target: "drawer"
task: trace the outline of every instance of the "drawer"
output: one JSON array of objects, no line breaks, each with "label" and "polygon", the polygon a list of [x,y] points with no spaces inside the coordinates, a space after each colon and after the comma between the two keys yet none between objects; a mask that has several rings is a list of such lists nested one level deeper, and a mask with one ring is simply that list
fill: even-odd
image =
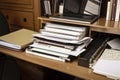
[{"label": "drawer", "polygon": [[17,7],[22,7],[33,8],[33,0],[0,0],[0,5],[10,6]]},{"label": "drawer", "polygon": [[16,25],[9,25],[9,28],[11,32],[24,28],[22,26]]},{"label": "drawer", "polygon": [[33,17],[33,13],[31,12],[24,12],[20,11],[8,10],[1,10],[6,17],[9,24],[11,25],[18,26],[22,26],[22,27],[34,30]]}]

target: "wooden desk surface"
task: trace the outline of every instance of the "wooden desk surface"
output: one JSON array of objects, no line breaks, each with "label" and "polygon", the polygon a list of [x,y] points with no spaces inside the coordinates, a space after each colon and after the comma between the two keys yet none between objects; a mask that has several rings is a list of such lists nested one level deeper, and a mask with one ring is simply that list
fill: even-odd
[{"label": "wooden desk surface", "polygon": [[80,66],[78,66],[77,61],[69,62],[64,62],[66,63],[62,62],[53,60],[37,56],[30,54],[28,54],[24,52],[20,52],[11,50],[6,48],[0,47],[0,52],[1,52],[5,54],[16,58],[19,59],[33,63],[38,65],[50,68],[58,71],[72,75],[78,77],[88,80],[111,80],[107,78],[107,77],[93,73],[91,69]]}]

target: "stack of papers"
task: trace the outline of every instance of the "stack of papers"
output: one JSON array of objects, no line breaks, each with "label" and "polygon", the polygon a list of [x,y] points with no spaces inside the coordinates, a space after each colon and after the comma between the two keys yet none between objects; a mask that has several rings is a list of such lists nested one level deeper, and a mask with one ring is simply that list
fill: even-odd
[{"label": "stack of papers", "polygon": [[33,35],[34,39],[34,40],[33,44],[29,45],[29,48],[26,49],[26,53],[31,54],[32,54],[48,58],[61,61],[65,62],[66,61],[70,61],[86,50],[85,47],[90,43],[92,39],[89,37],[85,37],[87,29],[85,28],[87,27],[79,27],[73,26],[63,25],[52,23],[46,23],[46,24],[43,29],[40,30],[40,33]]},{"label": "stack of papers", "polygon": [[93,67],[93,71],[96,73],[107,76],[107,77],[118,80],[120,79],[120,51],[111,49],[105,49],[105,50],[101,56],[98,60],[97,62]]}]

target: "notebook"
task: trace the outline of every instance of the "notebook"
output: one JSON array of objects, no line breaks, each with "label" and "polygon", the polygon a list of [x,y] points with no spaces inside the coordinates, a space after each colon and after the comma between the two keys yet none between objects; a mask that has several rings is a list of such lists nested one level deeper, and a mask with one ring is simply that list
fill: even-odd
[{"label": "notebook", "polygon": [[120,78],[120,51],[111,49],[105,49],[103,53],[100,58],[99,58],[97,62],[93,67],[93,72],[103,75],[104,75],[115,80],[119,80]]},{"label": "notebook", "polygon": [[0,37],[0,46],[2,46],[10,48],[17,50],[21,50],[25,48],[28,44],[30,44],[33,40],[32,41],[33,37],[32,34],[36,34],[37,32],[31,30],[25,29],[21,29],[16,31],[15,31],[5,35],[1,36]]},{"label": "notebook", "polygon": [[88,23],[92,23],[98,19],[100,15],[100,11],[102,0],[64,0],[64,4],[63,15],[51,16],[50,18],[59,20],[63,20],[77,22]]}]

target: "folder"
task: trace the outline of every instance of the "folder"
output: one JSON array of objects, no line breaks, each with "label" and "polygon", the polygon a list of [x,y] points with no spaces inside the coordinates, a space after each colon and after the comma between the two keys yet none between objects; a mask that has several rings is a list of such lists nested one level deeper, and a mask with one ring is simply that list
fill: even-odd
[{"label": "folder", "polygon": [[33,39],[32,41],[33,37],[32,34],[36,34],[37,32],[31,30],[25,29],[21,29],[16,31],[15,31],[5,35],[1,36],[0,37],[0,45],[3,46],[14,49],[19,50],[21,50],[25,48],[25,46],[26,48],[28,44],[32,43]]},{"label": "folder", "polygon": [[84,51],[80,56],[79,54],[78,61],[78,65],[86,67],[92,67],[92,66],[94,62],[93,62],[96,57],[101,53],[102,50],[103,52],[103,48],[104,50],[107,44],[108,38],[109,37],[103,36],[105,37],[101,36],[96,37],[91,43],[90,43],[86,49],[86,51]]}]

